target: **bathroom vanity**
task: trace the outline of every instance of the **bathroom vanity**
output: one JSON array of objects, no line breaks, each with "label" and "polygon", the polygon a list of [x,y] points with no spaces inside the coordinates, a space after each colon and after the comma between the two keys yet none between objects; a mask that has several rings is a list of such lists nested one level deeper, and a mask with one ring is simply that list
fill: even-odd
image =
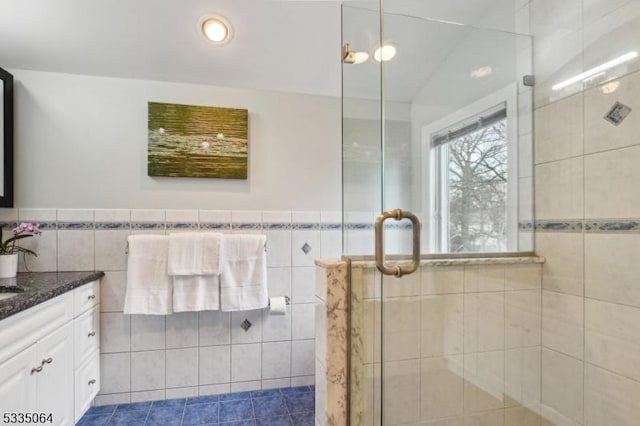
[{"label": "bathroom vanity", "polygon": [[6,423],[21,422],[21,416],[37,413],[39,422],[57,425],[72,425],[79,420],[89,407],[100,388],[99,345],[99,304],[100,300],[99,279],[105,275],[101,272],[65,272],[59,273],[21,273],[10,285],[16,285],[25,291],[7,296],[6,292],[0,294],[0,416],[11,416],[4,419]]}]

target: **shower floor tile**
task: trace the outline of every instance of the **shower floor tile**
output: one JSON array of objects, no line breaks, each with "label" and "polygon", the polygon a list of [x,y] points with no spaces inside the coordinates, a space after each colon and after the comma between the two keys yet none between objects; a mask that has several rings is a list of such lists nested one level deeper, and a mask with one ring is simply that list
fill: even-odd
[{"label": "shower floor tile", "polygon": [[179,426],[202,425],[237,426],[311,426],[315,425],[314,414],[315,386],[300,386],[302,387],[265,390],[159,401],[92,407],[88,411],[76,425],[81,426],[128,425],[135,426]]}]

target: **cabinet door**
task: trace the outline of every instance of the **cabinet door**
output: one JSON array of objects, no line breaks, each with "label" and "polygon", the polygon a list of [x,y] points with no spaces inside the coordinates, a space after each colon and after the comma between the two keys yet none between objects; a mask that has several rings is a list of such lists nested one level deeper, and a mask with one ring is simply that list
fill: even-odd
[{"label": "cabinet door", "polygon": [[53,413],[53,425],[73,425],[73,379],[74,375],[73,368],[73,326],[69,323],[37,343],[37,364],[43,367],[42,371],[37,374],[37,412]]},{"label": "cabinet door", "polygon": [[0,416],[13,412],[19,413],[32,412],[36,411],[36,379],[37,373],[31,373],[31,369],[38,366],[36,354],[36,345],[32,345],[8,360],[0,364]]}]

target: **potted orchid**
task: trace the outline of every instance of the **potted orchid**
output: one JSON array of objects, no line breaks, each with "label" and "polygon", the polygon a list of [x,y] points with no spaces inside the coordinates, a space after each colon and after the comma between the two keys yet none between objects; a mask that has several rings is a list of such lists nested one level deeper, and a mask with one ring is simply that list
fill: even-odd
[{"label": "potted orchid", "polygon": [[35,252],[29,249],[17,245],[17,241],[40,234],[39,224],[27,223],[20,223],[17,227],[12,230],[12,236],[3,242],[2,230],[0,227],[0,278],[6,278],[15,277],[17,272],[18,253],[22,253],[37,256]]}]

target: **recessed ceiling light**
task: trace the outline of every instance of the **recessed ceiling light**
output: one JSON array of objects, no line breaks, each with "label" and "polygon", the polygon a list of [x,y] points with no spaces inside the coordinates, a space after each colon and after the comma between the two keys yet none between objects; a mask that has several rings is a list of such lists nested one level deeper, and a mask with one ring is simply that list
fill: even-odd
[{"label": "recessed ceiling light", "polygon": [[198,25],[199,30],[208,42],[215,45],[222,45],[228,43],[233,36],[232,27],[229,21],[225,18],[219,15],[208,15],[201,18]]},{"label": "recessed ceiling light", "polygon": [[470,76],[477,79],[485,77],[490,75],[494,72],[491,66],[484,66],[479,68],[472,71],[471,70]]},{"label": "recessed ceiling light", "polygon": [[377,48],[374,53],[374,59],[379,62],[385,62],[390,60],[394,58],[397,52],[396,46],[390,44],[386,44]]}]

